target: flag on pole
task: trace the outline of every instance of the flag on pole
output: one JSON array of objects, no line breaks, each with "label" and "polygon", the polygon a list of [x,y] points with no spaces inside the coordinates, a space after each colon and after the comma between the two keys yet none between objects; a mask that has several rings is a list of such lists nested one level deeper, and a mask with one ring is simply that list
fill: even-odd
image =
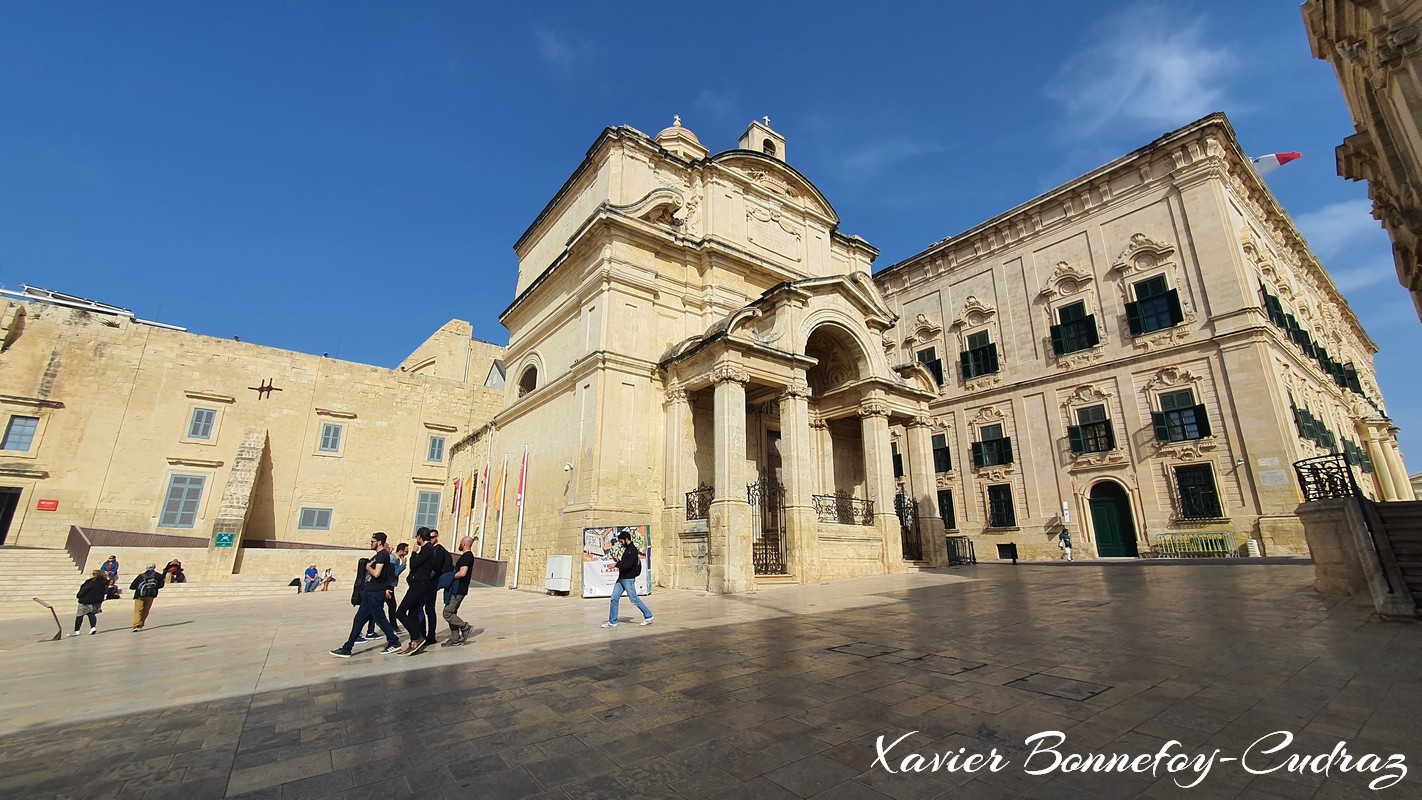
[{"label": "flag on pole", "polygon": [[460,478],[455,478],[453,486],[453,505],[452,512],[454,513],[457,525],[461,504],[461,497],[460,493],[461,489],[461,482]]},{"label": "flag on pole", "polygon": [[502,502],[504,491],[504,486],[506,471],[506,465],[501,465],[501,468],[495,492],[495,510],[500,513],[502,512]]},{"label": "flag on pole", "polygon": [[488,507],[489,493],[490,464],[486,460],[486,466],[483,475],[482,498],[482,505],[486,511]]},{"label": "flag on pole", "polygon": [[1285,152],[1265,155],[1250,160],[1261,177],[1267,175],[1281,166],[1290,162],[1301,158],[1301,152]]},{"label": "flag on pole", "polygon": [[474,468],[472,466],[466,480],[466,492],[469,498],[468,508],[471,512],[476,507],[477,499],[477,489],[476,489]]},{"label": "flag on pole", "polygon": [[519,480],[516,497],[516,505],[522,510],[524,501],[525,483],[528,451],[526,444],[520,468]]}]

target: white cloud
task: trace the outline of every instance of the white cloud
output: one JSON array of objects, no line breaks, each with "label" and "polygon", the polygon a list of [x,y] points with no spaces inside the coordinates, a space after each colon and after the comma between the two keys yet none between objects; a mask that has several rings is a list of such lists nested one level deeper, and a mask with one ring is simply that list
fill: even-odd
[{"label": "white cloud", "polygon": [[943,151],[944,147],[940,145],[895,136],[879,139],[850,150],[836,162],[843,177],[856,180],[875,178],[896,162]]},{"label": "white cloud", "polygon": [[1371,216],[1372,203],[1367,198],[1334,203],[1317,210],[1299,215],[1295,220],[1296,227],[1303,233],[1314,253],[1321,258],[1330,258],[1343,252],[1363,239],[1386,241],[1379,223]]},{"label": "white cloud", "polygon": [[1111,125],[1161,130],[1177,127],[1223,107],[1226,102],[1225,84],[1236,59],[1228,49],[1205,42],[1205,19],[1185,17],[1180,11],[1161,2],[1142,2],[1103,22],[1093,31],[1092,40],[1063,64],[1045,88],[1046,94],[1066,107],[1068,133],[1087,137]]},{"label": "white cloud", "polygon": [[595,54],[595,47],[590,44],[577,42],[548,29],[540,29],[535,32],[538,56],[552,69],[562,72],[569,72]]}]

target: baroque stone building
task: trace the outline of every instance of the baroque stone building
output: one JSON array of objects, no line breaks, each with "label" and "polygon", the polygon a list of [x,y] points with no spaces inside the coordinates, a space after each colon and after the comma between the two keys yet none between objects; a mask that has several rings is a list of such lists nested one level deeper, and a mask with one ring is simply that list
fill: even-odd
[{"label": "baroque stone building", "polygon": [[1410,292],[1418,315],[1422,319],[1422,129],[1422,35],[1422,0],[1307,0],[1302,10],[1313,55],[1333,65],[1356,130],[1337,149],[1337,167],[1340,177],[1367,181],[1376,216],[1391,237],[1399,282]]},{"label": "baroque stone building", "polygon": [[[1057,557],[1056,532],[1069,527],[1078,551],[1103,556],[1141,556],[1173,536],[1214,533],[1233,550],[1253,538],[1264,555],[1306,555],[1291,463],[1321,453],[1342,452],[1356,465],[1367,492],[1384,499],[1411,499],[1411,492],[1373,370],[1375,347],[1325,271],[1240,151],[1226,118],[1216,113],[878,273],[876,279],[900,321],[882,343],[893,364],[915,360],[929,365],[940,387],[932,403],[933,481],[947,530],[970,536],[980,557]],[[918,481],[912,461],[902,471],[908,484]]]},{"label": "baroque stone building", "polygon": [[[403,533],[446,516],[447,447],[489,419],[500,406],[502,385],[494,365],[503,348],[472,339],[468,322],[447,322],[395,370],[195,334],[137,319],[125,309],[27,287],[0,302],[0,406],[4,435],[0,450],[0,528],[4,544],[64,548],[70,525],[208,538],[234,555],[245,545],[264,540],[361,547],[373,529]],[[232,559],[215,558],[215,574],[232,571]],[[184,563],[203,560],[201,553],[190,553]]]},{"label": "baroque stone building", "polygon": [[830,201],[787,161],[785,139],[765,122],[751,123],[736,149],[713,155],[679,121],[653,138],[628,127],[608,128],[515,246],[520,262],[515,301],[501,315],[510,332],[505,407],[470,445],[515,466],[525,446],[532,453],[521,545],[506,534],[497,553],[524,583],[537,581],[548,555],[579,552],[584,527],[651,524],[656,585],[736,593],[764,581],[815,581],[948,563],[946,533],[968,535],[983,557],[1056,557],[1052,538],[1067,524],[1077,531],[1079,553],[1127,556],[1146,554],[1162,533],[1216,531],[1242,553],[1249,538],[1268,554],[1305,554],[1290,463],[1329,450],[1346,451],[1379,497],[1410,493],[1373,374],[1373,343],[1243,156],[1223,115],[1214,115],[873,276],[874,247],[843,232]]}]

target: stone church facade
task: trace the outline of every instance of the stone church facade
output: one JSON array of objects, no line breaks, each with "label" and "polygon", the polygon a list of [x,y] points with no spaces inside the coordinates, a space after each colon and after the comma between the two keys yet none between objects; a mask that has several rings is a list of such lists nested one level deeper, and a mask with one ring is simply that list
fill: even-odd
[{"label": "stone church facade", "polygon": [[[510,331],[507,401],[482,443],[496,465],[528,448],[542,466],[530,471],[518,580],[537,584],[547,555],[580,552],[582,528],[651,524],[656,584],[736,593],[770,581],[808,582],[947,564],[949,534],[972,542],[979,558],[1056,558],[1055,535],[1068,527],[1082,556],[1147,556],[1163,537],[1209,533],[1242,555],[1250,539],[1263,555],[1305,554],[1291,462],[1329,451],[1347,452],[1371,495],[1411,497],[1372,369],[1374,346],[1326,273],[1250,167],[1223,115],[1213,115],[886,270],[872,274],[873,246],[842,231],[831,203],[786,160],[786,141],[766,123],[752,123],[734,150],[713,155],[679,122],[652,138],[629,127],[609,128],[515,246],[521,264],[515,299],[501,317]],[[498,558],[514,561],[515,541],[504,535]]]}]

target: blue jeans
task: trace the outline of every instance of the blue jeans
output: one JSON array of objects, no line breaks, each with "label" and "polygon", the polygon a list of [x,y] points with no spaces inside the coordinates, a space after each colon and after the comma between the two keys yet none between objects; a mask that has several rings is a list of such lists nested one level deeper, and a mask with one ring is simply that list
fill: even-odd
[{"label": "blue jeans", "polygon": [[399,641],[390,623],[386,617],[384,607],[384,594],[383,590],[370,592],[364,591],[359,593],[360,606],[355,616],[349,638],[342,648],[350,650],[366,624],[372,620],[386,636],[388,644],[392,646],[399,646]]},{"label": "blue jeans", "polygon": [[304,579],[304,587],[305,592],[312,592],[320,585],[320,579]]},{"label": "blue jeans", "polygon": [[620,595],[625,591],[631,601],[642,613],[645,618],[649,619],[654,615],[637,595],[635,584],[635,578],[618,579],[613,589],[608,623],[618,623],[618,614]]}]

